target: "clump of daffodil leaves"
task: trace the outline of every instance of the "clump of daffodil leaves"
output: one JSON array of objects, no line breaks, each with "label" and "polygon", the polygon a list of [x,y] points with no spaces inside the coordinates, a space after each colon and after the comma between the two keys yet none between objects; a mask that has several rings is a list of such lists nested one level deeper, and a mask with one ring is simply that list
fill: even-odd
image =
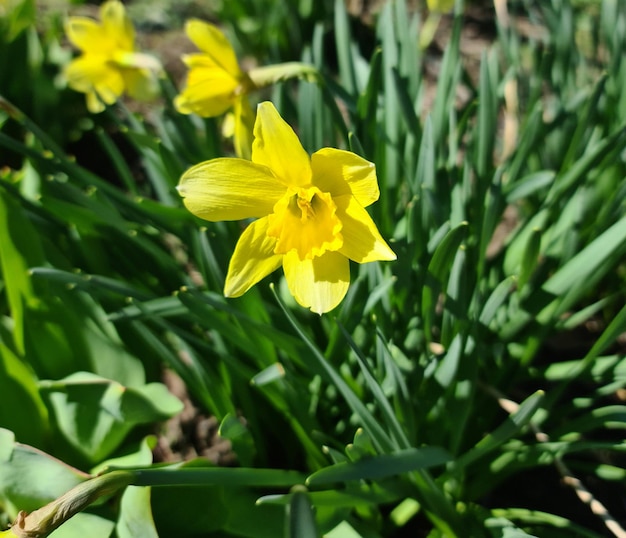
[{"label": "clump of daffodil leaves", "polygon": [[258,105],[251,161],[239,158],[217,158],[196,165],[182,175],[178,188],[187,208],[198,217],[211,221],[258,218],[244,230],[237,244],[229,265],[224,291],[227,297],[240,297],[255,284],[282,265],[289,290],[299,304],[319,314],[330,311],[340,303],[347,292],[350,281],[349,260],[362,263],[380,260],[393,260],[397,257],[383,239],[365,208],[378,199],[379,191],[374,164],[349,151],[325,147],[309,156],[303,148],[297,136],[269,101]]},{"label": "clump of daffodil leaves", "polygon": [[79,56],[68,64],[65,70],[65,76],[70,87],[75,90],[86,94],[87,109],[94,114],[103,111],[106,105],[114,104],[125,92],[137,100],[148,100],[158,93],[156,75],[161,72],[161,64],[153,57],[135,50],[135,35],[133,26],[127,15],[123,4],[117,0],[109,0],[100,6],[100,23],[85,17],[70,17],[66,24],[66,31],[69,41],[82,52]]}]

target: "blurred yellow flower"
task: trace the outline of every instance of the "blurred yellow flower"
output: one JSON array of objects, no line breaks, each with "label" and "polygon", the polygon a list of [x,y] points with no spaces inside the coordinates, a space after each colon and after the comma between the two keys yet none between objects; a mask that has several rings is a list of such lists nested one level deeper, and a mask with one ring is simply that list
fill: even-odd
[{"label": "blurred yellow flower", "polygon": [[185,90],[175,100],[175,106],[180,112],[185,114],[194,113],[203,117],[213,117],[221,115],[234,106],[236,102],[252,89],[254,85],[247,75],[240,69],[234,50],[224,35],[216,26],[193,18],[187,22],[185,28],[186,34],[201,52],[185,55],[183,60],[189,69]]},{"label": "blurred yellow flower", "polygon": [[100,23],[85,17],[70,17],[66,25],[66,31],[69,41],[83,53],[66,67],[65,73],[69,86],[75,90],[86,94],[88,108],[92,113],[101,112],[108,105],[112,104],[126,91],[131,97],[141,100],[149,99],[157,93],[155,73],[161,69],[159,62],[153,57],[135,51],[134,43],[135,39],[133,26],[125,11],[124,5],[119,0],[108,0],[100,6]]},{"label": "blurred yellow flower", "polygon": [[378,199],[379,192],[374,165],[351,152],[325,147],[309,157],[294,132],[269,101],[259,104],[254,130],[251,161],[237,158],[218,158],[196,165],[182,175],[178,188],[186,206],[195,215],[210,221],[256,218],[244,231],[237,244],[229,266],[224,292],[227,297],[237,297],[282,265],[289,289],[299,304],[321,314],[335,308],[346,295],[350,279],[349,259],[361,263],[379,260],[394,260],[396,256],[383,239],[365,208]]},{"label": "blurred yellow flower", "polygon": [[427,0],[427,5],[429,10],[432,11],[442,13],[446,13],[452,10],[455,4],[455,0]]},{"label": "blurred yellow flower", "polygon": [[185,88],[176,98],[174,103],[178,111],[185,114],[194,113],[203,117],[216,117],[232,109],[233,113],[230,126],[230,132],[234,136],[236,155],[249,157],[252,126],[255,119],[246,95],[254,89],[255,85],[247,74],[240,69],[234,50],[224,34],[214,25],[193,18],[186,23],[185,30],[188,37],[201,52],[185,55],[183,60],[189,69]]}]

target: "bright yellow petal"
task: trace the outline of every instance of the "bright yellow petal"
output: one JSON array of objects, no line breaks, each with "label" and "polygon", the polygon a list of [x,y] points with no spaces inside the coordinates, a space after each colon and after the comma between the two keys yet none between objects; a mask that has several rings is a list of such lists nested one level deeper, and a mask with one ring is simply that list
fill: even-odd
[{"label": "bright yellow petal", "polygon": [[114,41],[119,49],[130,51],[134,50],[134,29],[130,20],[127,16],[124,6],[119,0],[109,0],[100,6],[100,16],[105,33]]},{"label": "bright yellow petal", "polygon": [[282,118],[271,102],[263,102],[258,105],[256,122],[254,128],[254,140],[252,150],[252,161],[266,166],[272,170],[276,176],[286,185],[293,187],[305,187],[310,185],[312,176],[310,158],[303,148],[298,138],[293,130]]},{"label": "bright yellow petal", "polygon": [[77,91],[85,93],[95,91],[105,103],[110,104],[114,103],[122,94],[124,90],[124,81],[120,71],[116,69],[106,62],[106,59],[95,55],[84,55],[72,61],[65,69],[65,75],[68,81],[70,87]]},{"label": "bright yellow petal", "polygon": [[237,156],[248,160],[251,159],[251,154],[253,139],[253,127],[255,118],[254,113],[246,96],[243,96],[236,100],[234,106],[234,146]]},{"label": "bright yellow petal", "polygon": [[329,192],[334,196],[352,193],[361,206],[367,207],[379,198],[379,189],[374,164],[351,152],[332,148],[324,148],[312,154],[311,163],[313,171],[313,183],[324,192]]},{"label": "bright yellow petal", "polygon": [[210,221],[235,220],[265,216],[271,213],[274,205],[285,193],[285,187],[264,167],[243,159],[231,158],[218,158],[198,164],[185,172],[181,178],[178,189],[188,210],[197,216]]},{"label": "bright yellow petal", "polygon": [[99,113],[104,111],[106,107],[103,102],[95,91],[89,91],[86,95],[86,101],[87,109],[92,113]]},{"label": "bright yellow petal", "polygon": [[197,19],[191,19],[186,23],[185,30],[188,37],[198,48],[209,56],[214,64],[236,78],[240,77],[241,73],[234,50],[226,37],[216,26]]},{"label": "bright yellow petal", "polygon": [[238,242],[230,262],[225,284],[224,295],[228,297],[238,297],[245,293],[248,289],[278,268],[282,261],[282,255],[274,254],[275,239],[267,236],[268,218],[262,218],[255,221],[246,228]]},{"label": "bright yellow petal", "polygon": [[283,257],[283,267],[287,283],[290,291],[298,303],[316,313],[321,314],[329,311],[336,307],[342,300],[347,292],[350,281],[349,259],[337,252],[327,252],[321,256],[310,259],[300,260],[296,252],[293,251]]},{"label": "bright yellow petal", "polygon": [[108,37],[102,26],[95,21],[85,17],[70,17],[65,25],[66,34],[70,42],[77,48],[86,53],[106,54],[111,53],[115,50],[115,42]]},{"label": "bright yellow petal", "polygon": [[239,86],[239,82],[223,70],[212,67],[194,67],[189,71],[186,89],[175,98],[175,107],[182,113],[194,113],[204,117],[214,117],[222,114],[234,105],[236,91]]},{"label": "bright yellow petal", "polygon": [[338,251],[359,264],[379,260],[395,260],[396,256],[381,236],[375,224],[365,209],[350,194],[334,198],[337,208],[337,215],[342,223],[343,247]]}]

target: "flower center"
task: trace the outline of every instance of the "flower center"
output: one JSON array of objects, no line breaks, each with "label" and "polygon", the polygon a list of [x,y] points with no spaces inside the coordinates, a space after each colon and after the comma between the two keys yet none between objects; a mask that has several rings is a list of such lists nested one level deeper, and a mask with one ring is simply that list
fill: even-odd
[{"label": "flower center", "polygon": [[278,239],[274,250],[275,254],[286,254],[292,250],[296,250],[300,259],[311,259],[322,254],[327,251],[335,251],[343,247],[343,238],[341,233],[342,223],[336,215],[336,206],[329,193],[323,193],[317,187],[301,188],[296,192],[289,192],[275,204],[274,211],[269,217],[268,236]]}]

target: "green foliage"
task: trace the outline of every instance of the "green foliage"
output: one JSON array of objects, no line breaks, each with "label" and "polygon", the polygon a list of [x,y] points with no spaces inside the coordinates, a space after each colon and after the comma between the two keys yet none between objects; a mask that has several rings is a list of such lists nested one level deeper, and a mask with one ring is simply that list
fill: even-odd
[{"label": "green foliage", "polygon": [[[377,537],[427,533],[431,537],[602,536],[603,527],[574,496],[554,504],[524,503],[524,478],[548,467],[579,477],[623,521],[623,506],[612,500],[624,497],[624,355],[626,267],[626,94],[626,14],[619,1],[577,2],[566,0],[509,2],[510,16],[530,21],[529,33],[492,15],[498,35],[473,64],[467,60],[461,2],[449,17],[442,54],[418,46],[424,15],[404,0],[385,1],[369,25],[347,13],[344,2],[234,0],[211,4],[241,52],[262,63],[297,60],[317,66],[320,80],[282,81],[264,93],[294,127],[308,152],[327,146],[349,149],[375,163],[381,194],[370,214],[398,256],[397,262],[355,265],[349,295],[333,313],[319,317],[294,304],[278,271],[238,299],[224,299],[222,289],[229,260],[242,229],[241,222],[201,222],[185,210],[175,189],[180,175],[192,164],[231,153],[216,120],[179,115],[171,104],[177,89],[163,79],[163,99],[144,108],[122,101],[99,116],[60,113],[83,98],[62,88],[56,69],[70,57],[59,48],[58,17],[34,21],[28,2],[2,22],[0,60],[0,321],[0,512],[2,525],[113,468],[131,469],[133,480],[112,502],[100,501],[54,532],[54,536],[199,536],[244,537],[281,536]],[[238,463],[223,468],[201,458],[165,466],[152,464],[152,450],[167,418],[181,416],[182,404],[163,384],[164,371],[178,374],[199,414],[214,416]],[[542,484],[554,499],[565,499],[556,473]],[[425,74],[436,64],[435,81]]]}]

